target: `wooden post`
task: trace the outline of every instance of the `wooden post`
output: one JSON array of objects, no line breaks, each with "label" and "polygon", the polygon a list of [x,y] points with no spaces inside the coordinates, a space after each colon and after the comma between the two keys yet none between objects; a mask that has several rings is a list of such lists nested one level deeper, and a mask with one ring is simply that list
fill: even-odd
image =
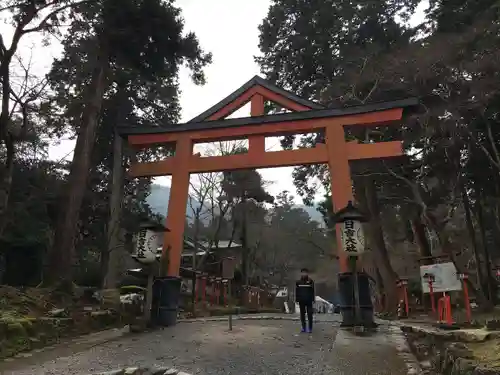
[{"label": "wooden post", "polygon": [[227,288],[226,290],[227,286],[225,282],[224,281],[226,280],[222,280],[222,295],[223,305],[226,306],[227,306]]},{"label": "wooden post", "polygon": [[204,274],[202,277],[202,303],[205,303],[206,301],[206,296],[207,282],[207,278]]},{"label": "wooden post", "polygon": [[460,280],[461,278],[463,288],[464,296],[464,304],[466,312],[466,318],[468,323],[471,323],[472,318],[471,315],[471,309],[467,283],[468,275],[464,273],[460,274],[459,275]]},{"label": "wooden post", "polygon": [[213,278],[211,278],[211,288],[212,292],[211,301],[212,305],[216,305],[217,300],[216,295],[217,288],[216,284],[216,280]]},{"label": "wooden post", "polygon": [[407,288],[408,280],[406,279],[402,279],[401,281],[403,296],[404,300],[406,317],[409,317],[409,307],[408,292]]},{"label": "wooden post", "polygon": [[217,305],[219,305],[221,304],[221,300],[222,284],[220,280],[218,278],[216,281],[216,301]]},{"label": "wooden post", "polygon": [[172,179],[166,223],[166,227],[171,231],[165,233],[162,258],[168,257],[168,270],[160,269],[160,275],[179,276],[181,257],[183,248],[186,211],[186,204],[188,197],[190,176],[189,169],[189,164],[192,154],[192,141],[189,137],[185,136],[177,140],[174,159],[176,166],[176,170],[172,174]]},{"label": "wooden post", "polygon": [[433,286],[433,281],[431,278],[429,281],[429,287],[431,303],[431,308],[433,313],[435,313],[436,312],[435,301]]},{"label": "wooden post", "polygon": [[152,271],[152,267],[148,267],[148,276],[147,283],[146,296],[146,300],[143,314],[146,325],[150,325],[151,323],[151,313],[153,294],[154,273]]},{"label": "wooden post", "polygon": [[[229,329],[231,332],[233,328],[232,314],[231,310],[228,317],[228,321]],[[231,280],[228,280],[228,289],[229,301],[231,298]]]},{"label": "wooden post", "polygon": [[[332,201],[335,212],[348,205],[348,201],[353,201],[353,191],[349,165],[349,161],[345,156],[347,153],[345,138],[345,134],[343,126],[338,125],[336,126],[330,126],[326,128],[326,144],[328,155],[328,162],[332,184]],[[342,223],[336,224],[336,234],[340,273],[349,272],[349,268],[347,256],[343,249],[341,234]]]}]

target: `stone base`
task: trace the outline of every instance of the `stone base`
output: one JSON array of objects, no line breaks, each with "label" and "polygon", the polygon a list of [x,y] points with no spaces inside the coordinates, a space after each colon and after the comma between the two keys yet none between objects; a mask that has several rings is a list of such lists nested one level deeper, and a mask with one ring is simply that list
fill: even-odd
[{"label": "stone base", "polygon": [[355,314],[354,281],[354,276],[352,272],[339,273],[339,290],[342,303],[341,308],[342,320],[341,327],[348,327],[363,326],[366,328],[373,328],[377,326],[374,322],[374,315],[370,292],[368,274],[361,272],[358,273],[359,301],[361,308],[361,317],[357,318]]},{"label": "stone base", "polygon": [[340,325],[342,327],[349,327],[362,326],[369,329],[376,328],[377,324],[374,321],[373,309],[361,309],[361,319],[356,319],[355,313],[354,309],[350,308],[345,308],[345,307],[341,309],[342,321]]}]

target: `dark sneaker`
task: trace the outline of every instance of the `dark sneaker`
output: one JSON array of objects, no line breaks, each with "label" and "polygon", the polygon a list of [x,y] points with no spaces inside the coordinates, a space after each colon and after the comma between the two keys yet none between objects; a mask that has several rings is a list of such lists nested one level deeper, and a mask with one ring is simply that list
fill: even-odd
[{"label": "dark sneaker", "polygon": [[312,333],[312,328],[308,328],[307,333]]},{"label": "dark sneaker", "polygon": [[301,333],[305,333],[306,331],[305,327],[304,329],[303,327],[301,330]]}]

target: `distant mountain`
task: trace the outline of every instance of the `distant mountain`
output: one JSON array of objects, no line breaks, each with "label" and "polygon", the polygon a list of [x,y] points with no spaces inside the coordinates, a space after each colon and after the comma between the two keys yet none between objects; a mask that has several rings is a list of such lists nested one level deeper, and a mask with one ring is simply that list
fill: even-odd
[{"label": "distant mountain", "polygon": [[[151,192],[147,199],[147,201],[154,213],[160,214],[166,216],[168,209],[168,203],[170,195],[170,187],[166,186],[153,184],[151,187]],[[312,220],[316,221],[323,224],[323,219],[321,213],[317,211],[315,207],[311,207],[303,205],[298,205],[295,207],[303,209],[308,213]],[[196,199],[192,199],[191,202],[187,203],[186,211],[186,215],[188,218],[188,220],[193,218],[193,210],[191,206],[193,206],[195,210],[199,208],[200,204]]]},{"label": "distant mountain", "polygon": [[[157,214],[160,214],[166,217],[168,210],[168,205],[170,194],[170,187],[166,186],[153,184],[151,187],[151,192],[147,199],[147,202],[150,206],[153,212]],[[186,206],[186,215],[188,219],[193,219],[193,210],[197,210],[200,206],[200,202],[194,198],[189,201],[189,199]]]}]

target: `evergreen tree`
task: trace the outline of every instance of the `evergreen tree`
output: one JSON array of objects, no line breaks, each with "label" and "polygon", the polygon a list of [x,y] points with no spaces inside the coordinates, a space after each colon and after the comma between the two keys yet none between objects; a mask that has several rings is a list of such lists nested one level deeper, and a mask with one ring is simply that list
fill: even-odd
[{"label": "evergreen tree", "polygon": [[[181,65],[186,64],[191,68],[193,80],[200,85],[204,82],[203,67],[210,62],[211,56],[200,49],[195,35],[191,33],[184,35],[180,9],[174,6],[172,1],[150,0],[103,0],[85,4],[72,14],[73,22],[63,43],[64,51],[62,58],[56,60],[50,73],[51,84],[55,94],[49,110],[51,126],[60,131],[68,129],[75,131],[77,141],[73,160],[55,234],[54,244],[49,255],[49,267],[62,272],[48,274],[45,280],[48,284],[67,283],[72,280],[71,267],[75,235],[89,175],[94,175],[93,181],[101,181],[99,175],[109,175],[110,161],[109,157],[116,126],[167,125],[178,120],[178,72]],[[105,192],[108,188],[104,185],[94,185],[94,190]]]}]

